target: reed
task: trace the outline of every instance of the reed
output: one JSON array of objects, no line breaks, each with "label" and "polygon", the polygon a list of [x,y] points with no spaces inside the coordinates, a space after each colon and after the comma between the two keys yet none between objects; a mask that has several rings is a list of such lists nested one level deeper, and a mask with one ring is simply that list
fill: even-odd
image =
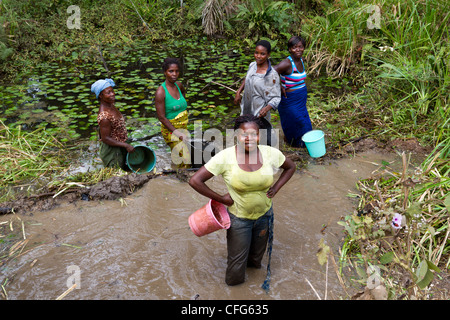
[{"label": "reed", "polygon": [[63,144],[51,133],[42,128],[35,130],[31,132],[22,130],[20,126],[7,126],[0,119],[0,170],[3,174],[0,184],[0,188],[5,191],[0,196],[0,203],[8,201],[23,193],[36,192],[36,188],[44,189],[48,194],[53,192],[58,195],[64,192],[75,184],[92,185],[105,180],[111,177],[123,175],[124,171],[113,168],[104,168],[85,173],[81,173],[73,175],[66,174],[68,170],[71,160],[67,157],[67,153],[72,147]]},{"label": "reed", "polygon": [[332,77],[341,77],[345,75],[350,67],[355,63],[356,55],[367,31],[367,24],[368,14],[366,14],[369,4],[366,4],[361,1],[345,1],[337,3],[324,3],[325,7],[325,11],[324,15],[304,15],[302,18],[303,23],[301,33],[306,39],[308,44],[306,55],[306,59],[310,62],[309,72],[318,75],[323,72]]},{"label": "reed", "polygon": [[444,111],[449,100],[448,89],[450,82],[449,60],[450,56],[449,33],[448,23],[450,18],[449,5],[441,1],[429,0],[418,3],[411,1],[401,4],[394,5],[392,10],[386,13],[386,22],[381,29],[386,46],[391,47],[392,51],[381,54],[368,53],[368,55],[379,72],[378,76],[382,81],[383,88],[397,94],[402,98],[390,101],[392,105],[401,108],[408,104],[412,106],[415,118],[431,113]]}]

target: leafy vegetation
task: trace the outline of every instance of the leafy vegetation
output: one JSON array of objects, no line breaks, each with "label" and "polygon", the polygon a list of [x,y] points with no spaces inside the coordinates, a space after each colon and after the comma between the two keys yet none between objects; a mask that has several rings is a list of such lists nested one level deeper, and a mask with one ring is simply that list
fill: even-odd
[{"label": "leafy vegetation", "polygon": [[267,4],[267,2],[262,0],[253,0],[246,4],[241,4],[237,6],[238,12],[234,19],[234,20],[248,26],[245,29],[244,36],[263,37],[265,36],[271,38],[279,37],[279,35],[283,35],[287,38],[289,38],[292,31],[299,31],[291,29],[294,21],[295,21],[294,6],[290,3],[283,1],[274,1]]},{"label": "leafy vegetation", "polygon": [[419,169],[411,173],[407,169],[409,165],[406,154],[403,154],[403,171],[397,174],[386,162],[384,173],[378,177],[359,181],[360,199],[358,214],[348,215],[339,223],[345,227],[348,236],[341,251],[341,269],[350,262],[359,273],[361,283],[367,283],[371,267],[380,269],[378,283],[389,288],[390,299],[409,298],[429,299],[433,295],[429,287],[435,275],[449,268],[450,244],[449,240],[450,228],[448,214],[450,210],[450,195],[449,163],[439,158],[439,154],[432,153]]}]

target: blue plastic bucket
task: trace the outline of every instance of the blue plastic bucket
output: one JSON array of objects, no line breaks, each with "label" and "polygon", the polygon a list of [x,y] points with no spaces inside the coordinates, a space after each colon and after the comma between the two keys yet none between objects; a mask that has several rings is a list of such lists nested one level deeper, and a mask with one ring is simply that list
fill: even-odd
[{"label": "blue plastic bucket", "polygon": [[142,145],[134,146],[135,150],[131,153],[127,153],[126,159],[128,167],[135,173],[146,173],[152,171],[156,164],[156,157],[154,151],[149,147]]},{"label": "blue plastic bucket", "polygon": [[324,136],[324,132],[320,130],[313,130],[304,134],[302,137],[303,142],[304,142],[311,157],[315,158],[322,157],[326,152]]}]

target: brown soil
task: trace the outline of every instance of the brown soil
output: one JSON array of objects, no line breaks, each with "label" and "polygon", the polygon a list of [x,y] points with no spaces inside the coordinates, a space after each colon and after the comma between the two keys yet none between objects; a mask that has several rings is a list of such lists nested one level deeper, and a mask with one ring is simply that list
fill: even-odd
[{"label": "brown soil", "polygon": [[410,138],[405,140],[397,138],[393,140],[384,143],[371,138],[366,138],[353,143],[350,143],[343,147],[346,152],[361,152],[371,150],[375,152],[391,152],[395,150],[401,152],[412,153],[418,155],[426,155],[433,151],[431,147],[422,147],[416,138]]},{"label": "brown soil", "polygon": [[156,176],[151,174],[145,175],[139,175],[134,173],[118,177],[113,177],[107,180],[101,182],[93,186],[84,188],[79,187],[68,191],[60,195],[56,192],[50,192],[26,197],[24,196],[12,201],[5,202],[0,205],[5,213],[10,212],[25,214],[29,214],[35,212],[48,210],[65,201],[71,202],[79,200],[112,200],[121,198],[131,194],[136,190],[144,185],[148,181]]}]

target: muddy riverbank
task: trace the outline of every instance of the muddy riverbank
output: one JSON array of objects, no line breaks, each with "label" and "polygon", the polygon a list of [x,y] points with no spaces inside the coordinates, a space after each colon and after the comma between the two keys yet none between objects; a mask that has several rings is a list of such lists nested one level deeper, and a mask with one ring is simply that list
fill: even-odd
[{"label": "muddy riverbank", "polygon": [[[173,175],[181,181],[187,181],[194,171],[178,170],[172,170],[170,166],[166,164],[170,162],[170,154],[157,152],[157,164],[158,170],[157,174],[150,173],[144,175],[130,174],[119,177],[115,177],[99,183],[93,186],[80,186],[76,184],[72,185],[69,190],[59,193],[56,191],[43,192],[29,196],[24,194],[11,201],[1,203],[0,208],[4,211],[0,213],[9,213],[13,212],[17,213],[26,214],[30,212],[48,210],[55,207],[60,203],[87,200],[112,200],[127,196],[136,191],[146,184],[149,180],[162,175]],[[322,164],[328,161],[346,157],[350,157],[360,153],[368,152],[384,154],[399,152],[404,152],[412,154],[416,159],[418,164],[431,150],[432,148],[421,146],[416,139],[409,139],[403,140],[397,139],[384,143],[370,138],[366,138],[356,141],[346,143],[341,149],[331,148],[327,145],[327,154],[323,157],[316,159],[310,158],[306,149],[295,149],[283,150],[285,154],[297,163],[297,167],[301,168],[305,166],[309,163],[318,164]]]}]

